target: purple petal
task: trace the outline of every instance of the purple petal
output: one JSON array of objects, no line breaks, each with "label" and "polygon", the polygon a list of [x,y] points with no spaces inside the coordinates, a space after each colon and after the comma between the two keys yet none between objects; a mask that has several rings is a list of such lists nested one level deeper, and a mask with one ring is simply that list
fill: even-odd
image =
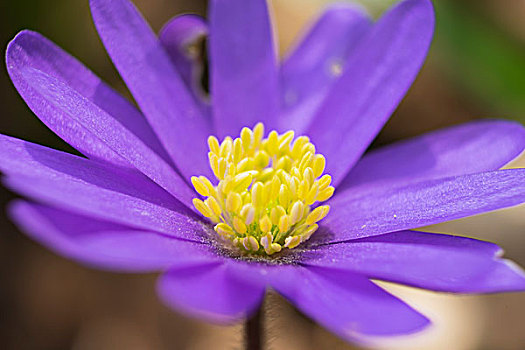
[{"label": "purple petal", "polygon": [[247,270],[235,271],[238,264],[232,261],[223,261],[219,258],[200,259],[184,258],[178,258],[177,263],[159,280],[158,291],[161,297],[169,306],[186,314],[212,322],[223,324],[229,324],[246,318],[258,308],[264,296],[266,284],[254,282],[252,278],[243,278],[239,276]]},{"label": "purple petal", "polygon": [[192,47],[199,44],[208,34],[208,27],[205,19],[197,15],[190,14],[186,14],[175,17],[165,24],[159,35],[159,40],[165,49],[176,69],[190,91],[194,92],[196,101],[200,101],[204,95],[199,79],[203,72],[203,63],[199,52],[192,50]]},{"label": "purple petal", "polygon": [[194,192],[173,168],[138,138],[115,119],[78,93],[65,83],[42,72],[31,68],[24,68],[21,72],[27,83],[33,90],[44,98],[47,104],[64,115],[77,122],[98,138],[140,171],[191,208],[191,202]]},{"label": "purple petal", "polygon": [[211,131],[210,121],[205,117],[181,79],[161,44],[149,26],[134,6],[127,0],[91,0],[90,4],[95,25],[102,40],[112,60],[153,129],[185,178],[198,174],[211,174],[206,159],[207,149],[206,139]]},{"label": "purple petal", "polygon": [[323,220],[322,225],[325,236],[324,241],[337,242],[407,229],[411,229],[469,216],[516,205],[525,202],[525,169],[511,169],[433,180],[423,181],[402,187],[381,187],[376,189],[372,186],[362,186],[347,191],[342,195],[338,195],[330,201],[331,213]]},{"label": "purple petal", "polygon": [[455,236],[409,231],[402,231],[378,236],[365,238],[344,243],[328,245],[304,251],[302,255],[302,264],[331,267],[365,275],[370,278],[385,280],[438,291],[461,293],[481,293],[525,290],[525,273],[508,261],[499,258],[502,252],[499,247],[491,243]]},{"label": "purple petal", "polygon": [[302,134],[308,126],[326,95],[341,73],[340,69],[344,69],[343,65],[355,50],[357,46],[371,27],[370,18],[358,7],[345,4],[338,4],[327,9],[295,49],[290,56],[283,61],[280,71],[282,116],[279,120],[281,129],[286,130],[293,129],[297,134]]},{"label": "purple petal", "polygon": [[382,186],[387,187],[407,185],[412,182],[493,170],[497,170],[519,155],[525,147],[525,128],[520,124],[507,121],[483,120],[444,129],[408,140],[399,142],[373,151],[363,157],[351,171],[342,183],[337,187],[338,195],[344,195],[346,190],[352,191],[352,187],[367,185],[377,187]]},{"label": "purple petal", "polygon": [[392,113],[414,80],[425,58],[431,41],[434,25],[434,14],[431,2],[427,0],[405,0],[384,15],[363,40],[345,65],[347,69],[330,91],[306,133],[318,148],[319,152],[327,157],[327,172],[332,175],[335,184],[339,183],[360,157]]},{"label": "purple petal", "polygon": [[[138,172],[126,169],[120,169],[108,164],[82,158],[34,144],[2,135],[0,135],[0,169],[7,177],[4,181],[8,187],[38,201],[79,213],[143,229],[156,231],[187,239],[197,239],[202,232],[202,223],[195,222],[196,216],[186,207],[165,191]],[[192,227],[191,231],[185,228]]]},{"label": "purple petal", "polygon": [[[87,216],[75,214],[55,208],[20,201],[12,204],[10,208],[10,214],[15,223],[30,236],[59,254],[93,267],[124,272],[149,272],[163,270],[170,266],[174,255],[198,254],[199,244],[179,240],[153,232],[137,230],[130,227],[96,219]],[[194,228],[186,227],[188,231]]]},{"label": "purple petal", "polygon": [[428,320],[403,302],[377,286],[364,277],[350,272],[324,268],[293,266],[281,266],[273,275],[272,287],[282,294],[308,316],[347,341],[364,342],[374,336],[387,336],[412,333],[420,330],[429,324]]},{"label": "purple petal", "polygon": [[212,0],[210,4],[210,52],[211,96],[218,136],[237,135],[243,126],[251,127],[262,120],[268,128],[275,128],[279,102],[278,89],[278,77],[275,48],[272,38],[272,31],[266,1],[262,0]]},{"label": "purple petal", "polygon": [[52,130],[63,139],[82,153],[90,158],[104,160],[122,166],[129,166],[128,162],[124,160],[98,138],[61,111],[48,104],[46,100],[31,87],[21,73],[23,68],[32,67],[65,81],[69,86],[101,109],[113,116],[116,120],[159,155],[167,157],[164,150],[149,126],[139,111],[131,104],[102,81],[79,62],[40,34],[26,30],[21,32],[12,40],[7,49],[6,59],[8,72],[15,86],[28,105],[39,118]]}]

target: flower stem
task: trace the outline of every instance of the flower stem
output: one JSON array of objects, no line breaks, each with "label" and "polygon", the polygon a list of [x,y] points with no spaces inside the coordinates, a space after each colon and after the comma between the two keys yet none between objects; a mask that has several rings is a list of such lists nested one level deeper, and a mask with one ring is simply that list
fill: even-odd
[{"label": "flower stem", "polygon": [[261,306],[257,311],[251,318],[246,321],[245,330],[245,336],[246,350],[262,350],[263,338],[263,311]]}]

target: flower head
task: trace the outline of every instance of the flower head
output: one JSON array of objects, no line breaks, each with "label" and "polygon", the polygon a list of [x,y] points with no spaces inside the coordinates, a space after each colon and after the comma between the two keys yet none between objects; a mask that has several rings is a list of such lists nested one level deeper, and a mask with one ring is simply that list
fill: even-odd
[{"label": "flower head", "polygon": [[[6,136],[0,136],[0,165],[7,186],[27,197],[10,205],[12,217],[28,234],[59,253],[92,266],[121,271],[166,271],[159,281],[159,293],[169,305],[188,314],[224,324],[247,317],[259,306],[267,287],[272,287],[312,318],[348,341],[363,341],[371,337],[408,333],[422,329],[429,320],[373,283],[370,279],[386,280],[432,290],[465,293],[525,290],[524,272],[502,259],[497,245],[466,238],[412,231],[419,227],[524,203],[525,199],[525,169],[497,170],[525,149],[525,131],[521,125],[502,121],[481,121],[442,130],[369,152],[364,152],[402,98],[424,61],[432,36],[434,16],[430,0],[402,0],[375,24],[359,9],[342,6],[329,8],[290,55],[277,64],[265,0],[211,0],[209,23],[196,16],[176,16],[157,38],[129,0],[90,0],[94,22],[109,55],[140,108],[136,108],[69,55],[35,32],[23,31],[8,45],[7,67],[13,83],[32,110],[51,129],[85,156],[80,157]],[[210,103],[204,100],[193,79],[200,65],[186,48],[208,32],[210,63]]]}]

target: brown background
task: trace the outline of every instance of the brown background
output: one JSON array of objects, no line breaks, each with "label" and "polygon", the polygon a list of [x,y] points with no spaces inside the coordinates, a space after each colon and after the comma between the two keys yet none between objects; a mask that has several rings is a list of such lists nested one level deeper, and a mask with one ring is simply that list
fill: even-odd
[{"label": "brown background", "polygon": [[[0,349],[235,349],[240,348],[241,335],[240,326],[223,328],[209,325],[172,312],[159,303],[155,294],[155,276],[115,274],[88,269],[55,255],[24,236],[9,222],[2,211],[0,217]],[[379,348],[400,349],[525,349],[525,293],[477,297],[444,295],[395,286],[386,286],[434,319],[436,326],[424,334],[387,342]],[[445,126],[485,116],[496,116],[513,114],[468,90],[457,76],[445,49],[437,41],[421,74],[407,97],[374,144],[376,146]],[[0,43],[6,44],[19,30],[27,28],[39,31],[73,54],[122,93],[128,94],[104,51],[91,22],[87,0],[0,0]],[[302,316],[280,298],[272,295],[266,300],[270,349],[290,349],[351,348]],[[429,229],[434,231],[462,234],[498,242],[507,250],[507,256],[525,266],[525,207],[520,207],[445,224]],[[72,150],[44,127],[29,111],[10,83],[4,68],[0,74],[0,132],[64,150]],[[498,28],[500,34],[519,48],[525,47],[525,0],[458,1],[480,15],[486,25]],[[284,50],[327,0],[274,0],[275,20],[279,28],[280,46]],[[137,5],[157,32],[171,16],[184,12],[205,13],[205,0],[135,0]],[[15,196],[0,186],[0,208]],[[377,13],[384,7],[380,0],[369,3]]]}]

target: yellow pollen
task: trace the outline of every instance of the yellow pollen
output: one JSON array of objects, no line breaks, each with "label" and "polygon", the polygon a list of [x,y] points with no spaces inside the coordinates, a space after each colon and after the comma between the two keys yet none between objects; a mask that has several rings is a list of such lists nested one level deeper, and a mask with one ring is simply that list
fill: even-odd
[{"label": "yellow pollen", "polygon": [[192,203],[200,213],[215,224],[214,229],[221,238],[228,240],[239,249],[248,253],[272,255],[279,252],[284,248],[292,249],[309,239],[318,228],[318,222],[327,216],[329,209],[329,205],[317,205],[331,198],[335,190],[331,185],[331,176],[323,173],[326,166],[325,156],[316,153],[316,148],[305,135],[296,138],[293,130],[280,134],[272,130],[265,139],[263,123],[258,123],[253,129],[243,128],[238,138],[226,137],[221,143],[214,135],[208,138],[209,151],[208,156],[210,166],[216,179],[217,185],[204,176],[192,177],[191,182],[197,192],[203,199],[195,198]]}]

